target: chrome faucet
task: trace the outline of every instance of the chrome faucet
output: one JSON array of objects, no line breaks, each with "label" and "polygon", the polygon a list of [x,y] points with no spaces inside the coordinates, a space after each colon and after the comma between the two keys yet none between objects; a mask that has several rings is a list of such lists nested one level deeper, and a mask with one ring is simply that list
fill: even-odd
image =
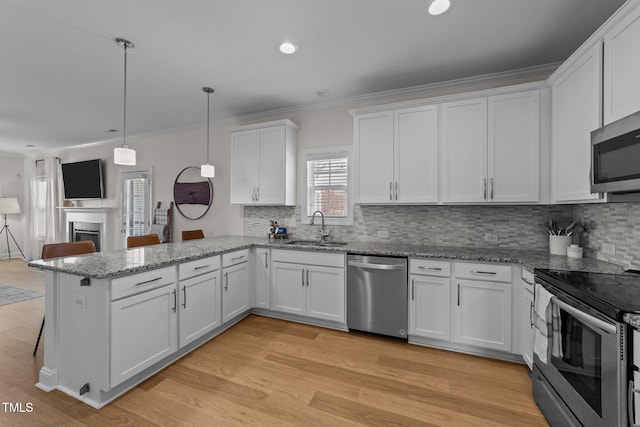
[{"label": "chrome faucet", "polygon": [[321,242],[324,242],[329,235],[330,234],[326,232],[325,226],[325,222],[324,215],[319,209],[312,214],[310,222],[310,225],[314,225],[315,216],[319,213],[321,217],[321,223],[320,238]]}]

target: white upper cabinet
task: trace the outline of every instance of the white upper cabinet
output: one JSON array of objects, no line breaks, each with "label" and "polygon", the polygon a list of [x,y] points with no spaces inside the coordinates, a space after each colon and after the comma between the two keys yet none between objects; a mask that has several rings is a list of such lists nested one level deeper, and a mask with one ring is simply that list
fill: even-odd
[{"label": "white upper cabinet", "polygon": [[640,110],[640,58],[638,54],[640,50],[640,6],[637,6],[627,14],[604,36],[604,104],[604,124],[607,124]]},{"label": "white upper cabinet", "polygon": [[357,177],[357,203],[389,204],[394,203],[422,203],[437,202],[438,156],[438,106],[421,106],[360,115],[356,115],[354,121],[356,151],[358,160]]},{"label": "white upper cabinet", "polygon": [[355,117],[355,142],[358,166],[357,177],[357,203],[392,203],[393,161],[393,154],[394,118],[392,110],[387,112],[375,113]]},{"label": "white upper cabinet", "polygon": [[441,201],[470,203],[499,202],[509,203],[536,202],[540,201],[540,105],[539,90],[527,91],[447,103],[442,105],[442,136],[441,143],[442,163],[441,186],[442,184]]},{"label": "white upper cabinet", "polygon": [[540,198],[540,104],[539,90],[505,95],[488,97],[488,169],[489,189],[488,200],[496,202],[537,202]]},{"label": "white upper cabinet", "polygon": [[296,132],[299,127],[289,120],[284,120],[256,125],[244,126],[231,131],[231,204],[248,205],[295,205],[296,159]]},{"label": "white upper cabinet", "polygon": [[596,200],[600,195],[590,193],[590,160],[591,143],[590,132],[600,127],[601,105],[601,80],[602,60],[601,45],[597,44],[577,59],[557,76],[553,76],[552,95],[552,186],[551,197],[554,202],[569,202]]},{"label": "white upper cabinet", "polygon": [[437,202],[438,198],[438,106],[431,106],[403,109],[394,111],[394,169],[395,173],[394,192],[394,201],[401,203],[412,203]]},{"label": "white upper cabinet", "polygon": [[487,198],[488,185],[487,178],[487,98],[482,98],[446,103],[442,105],[442,128],[441,151],[442,160],[441,175],[441,202],[485,202]]}]

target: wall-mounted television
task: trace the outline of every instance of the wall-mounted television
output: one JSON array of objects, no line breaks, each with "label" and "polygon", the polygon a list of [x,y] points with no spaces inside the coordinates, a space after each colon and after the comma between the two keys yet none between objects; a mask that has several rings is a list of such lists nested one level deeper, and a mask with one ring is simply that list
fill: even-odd
[{"label": "wall-mounted television", "polygon": [[65,194],[65,199],[104,199],[104,187],[101,158],[91,160],[61,164]]}]

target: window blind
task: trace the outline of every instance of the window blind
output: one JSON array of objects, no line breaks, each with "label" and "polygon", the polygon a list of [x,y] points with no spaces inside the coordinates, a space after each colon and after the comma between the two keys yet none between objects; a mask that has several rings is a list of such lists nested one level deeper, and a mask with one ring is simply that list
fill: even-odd
[{"label": "window blind", "polygon": [[346,217],[348,213],[348,158],[344,157],[335,158],[317,159],[307,161],[307,215],[310,216],[314,212],[318,210],[322,211],[325,217]]}]

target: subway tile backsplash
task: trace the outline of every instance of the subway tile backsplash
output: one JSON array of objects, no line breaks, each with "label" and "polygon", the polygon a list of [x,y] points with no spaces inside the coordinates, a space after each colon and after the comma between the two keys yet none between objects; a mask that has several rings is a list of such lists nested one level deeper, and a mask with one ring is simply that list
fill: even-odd
[{"label": "subway tile backsplash", "polygon": [[[421,206],[375,206],[362,205],[354,207],[354,226],[327,226],[334,240],[370,242],[378,241],[401,242],[413,242],[417,244],[451,246],[494,247],[535,250],[548,250],[548,234],[539,226],[551,220],[571,219],[573,215],[573,206],[566,205],[544,206],[438,206],[431,205]],[[300,222],[300,206],[294,207],[244,207],[244,234],[252,236],[267,236],[270,219],[277,220],[280,226],[285,226],[292,239],[317,239],[319,231],[318,220],[313,227]],[[497,242],[485,240],[485,235],[497,236]],[[379,231],[388,233],[388,238],[378,236]]]}]

